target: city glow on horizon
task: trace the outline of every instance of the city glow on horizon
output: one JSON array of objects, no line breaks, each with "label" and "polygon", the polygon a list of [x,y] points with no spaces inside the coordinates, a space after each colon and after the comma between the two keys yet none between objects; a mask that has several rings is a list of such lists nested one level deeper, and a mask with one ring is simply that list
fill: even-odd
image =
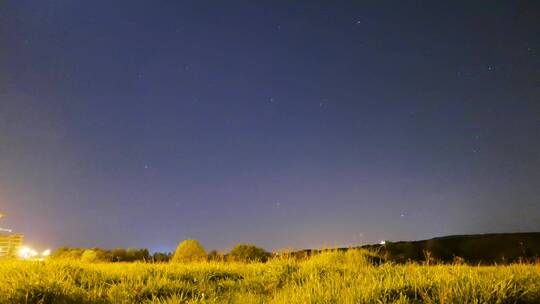
[{"label": "city glow on horizon", "polygon": [[51,254],[51,250],[49,249],[44,250],[41,254],[33,248],[26,246],[24,246],[18,249],[18,257],[24,260],[42,261]]},{"label": "city glow on horizon", "polygon": [[29,247],[25,246],[22,246],[18,251],[18,256],[23,259],[30,259],[36,256],[37,254],[37,252]]}]

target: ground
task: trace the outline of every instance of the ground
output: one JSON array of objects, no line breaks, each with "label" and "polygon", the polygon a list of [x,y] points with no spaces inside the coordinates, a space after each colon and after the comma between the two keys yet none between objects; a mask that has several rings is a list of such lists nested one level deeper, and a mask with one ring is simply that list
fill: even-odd
[{"label": "ground", "polygon": [[0,262],[0,303],[540,303],[540,264],[517,264],[502,266],[442,265],[428,265],[419,263],[399,265],[390,263],[373,266],[363,251],[351,250],[347,252],[325,252],[305,260],[285,258],[276,258],[266,263],[251,263],[201,262],[182,264],[105,263],[94,264],[71,261],[54,261],[38,262],[8,261]]}]

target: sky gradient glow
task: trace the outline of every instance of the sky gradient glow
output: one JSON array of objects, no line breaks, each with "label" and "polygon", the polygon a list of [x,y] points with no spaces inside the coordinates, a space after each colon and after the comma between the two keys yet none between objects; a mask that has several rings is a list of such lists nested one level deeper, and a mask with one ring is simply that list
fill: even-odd
[{"label": "sky gradient glow", "polygon": [[239,242],[255,243],[268,249],[350,245],[390,240],[411,240],[451,234],[530,231],[540,231],[540,1],[501,2],[433,1],[370,5],[354,1],[17,1],[0,3],[0,210],[8,215],[0,223],[26,235],[27,243],[39,246],[147,247],[153,250],[169,250],[186,237],[198,239],[209,249],[227,249]]}]

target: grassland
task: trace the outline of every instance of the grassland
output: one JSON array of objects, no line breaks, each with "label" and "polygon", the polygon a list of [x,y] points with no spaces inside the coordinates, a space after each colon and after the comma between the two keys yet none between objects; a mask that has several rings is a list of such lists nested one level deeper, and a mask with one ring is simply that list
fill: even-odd
[{"label": "grassland", "polygon": [[285,258],[276,258],[266,263],[203,262],[184,264],[107,263],[95,264],[60,261],[37,262],[9,261],[0,262],[0,303],[540,303],[540,265],[518,264],[503,266],[436,265],[414,264],[390,264],[372,265],[362,250],[351,250],[346,252],[325,252],[302,261]]}]

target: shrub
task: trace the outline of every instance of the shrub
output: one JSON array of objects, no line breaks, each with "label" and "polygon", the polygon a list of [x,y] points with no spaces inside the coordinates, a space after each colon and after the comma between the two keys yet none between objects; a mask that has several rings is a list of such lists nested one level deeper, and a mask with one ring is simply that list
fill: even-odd
[{"label": "shrub", "polygon": [[99,261],[98,252],[92,249],[86,249],[81,256],[81,261],[90,263],[97,262]]},{"label": "shrub", "polygon": [[[148,249],[144,248],[137,249],[133,248],[126,249],[122,248],[118,248],[110,250],[99,248],[83,249],[85,248],[77,248],[61,247],[51,255],[51,259],[64,260],[82,260],[82,256],[86,251],[90,250],[83,259],[87,261],[95,254],[97,260],[107,262],[125,262],[146,261],[150,261],[151,259]],[[92,250],[95,253],[91,253]]]},{"label": "shrub", "polygon": [[172,262],[186,262],[199,261],[206,260],[206,253],[204,247],[196,240],[185,240],[178,246],[172,259]]},{"label": "shrub", "polygon": [[266,261],[270,255],[267,251],[262,248],[256,246],[251,244],[239,244],[234,247],[228,255],[232,260],[245,262],[262,261]]},{"label": "shrub", "polygon": [[70,260],[80,260],[83,253],[86,250],[78,248],[60,247],[51,255],[51,258],[55,259]]},{"label": "shrub", "polygon": [[225,261],[225,254],[222,253],[217,251],[218,250],[213,250],[208,253],[208,261],[217,261],[221,262]]},{"label": "shrub", "polygon": [[155,252],[152,257],[152,258],[155,263],[159,263],[171,261],[172,253],[156,252]]},{"label": "shrub", "polygon": [[144,248],[140,249],[134,248],[128,248],[126,252],[126,261],[130,262],[135,261],[143,261],[145,262],[150,260],[150,255],[148,249]]}]

